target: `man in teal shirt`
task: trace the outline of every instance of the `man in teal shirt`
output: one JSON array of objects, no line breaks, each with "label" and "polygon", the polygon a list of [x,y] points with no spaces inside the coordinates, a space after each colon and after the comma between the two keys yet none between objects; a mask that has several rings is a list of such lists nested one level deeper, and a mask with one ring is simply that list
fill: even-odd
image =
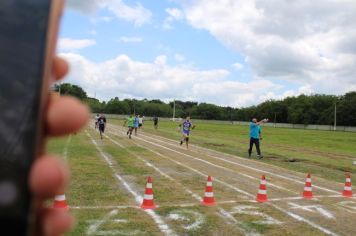
[{"label": "man in teal shirt", "polygon": [[258,123],[256,118],[253,118],[249,125],[250,131],[250,145],[248,151],[249,157],[250,159],[252,151],[253,145],[254,144],[255,144],[257,153],[257,157],[260,159],[264,158],[263,157],[260,150],[260,138],[261,132],[260,125],[268,121],[268,119],[261,120],[260,123],[259,121]]}]

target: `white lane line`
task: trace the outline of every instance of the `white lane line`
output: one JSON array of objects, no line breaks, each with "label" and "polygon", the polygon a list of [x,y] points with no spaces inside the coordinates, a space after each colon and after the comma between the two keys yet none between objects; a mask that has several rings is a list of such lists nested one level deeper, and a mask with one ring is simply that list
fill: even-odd
[{"label": "white lane line", "polygon": [[62,155],[64,160],[67,161],[68,157],[68,148],[71,141],[72,135],[69,135],[66,142],[65,146],[63,150],[63,155]]},{"label": "white lane line", "polygon": [[[126,189],[129,192],[133,195],[135,199],[138,204],[141,204],[143,199],[138,193],[134,191],[128,183],[118,174],[116,170],[113,166],[113,164],[110,159],[102,150],[91,136],[87,130],[86,132],[87,136],[91,139],[92,143],[93,143],[103,159],[107,162],[115,176],[119,181],[119,184],[122,184]],[[161,217],[152,210],[145,210],[144,212],[148,214],[154,220],[156,224],[162,232],[166,235],[176,235],[164,221]]]},{"label": "white lane line", "polygon": [[[267,174],[291,181],[302,184],[306,183],[289,177],[284,176],[271,172],[257,168],[247,165],[224,159],[225,158],[218,157],[207,153],[203,153],[206,155],[212,158],[223,161],[228,163],[246,168],[259,172]],[[334,193],[338,193],[337,191],[333,190],[323,187],[313,184],[313,187],[317,188],[321,190]],[[176,145],[162,141],[162,140],[155,139],[155,141],[156,141],[172,146],[176,147]],[[225,154],[231,156],[237,159],[242,159],[240,160],[247,161],[240,157],[227,154]],[[151,139],[153,139],[154,138],[144,135],[140,135]],[[208,150],[210,149],[200,148],[204,150]],[[196,151],[190,150],[193,152],[198,152]],[[270,165],[263,163],[266,165],[270,166]]]},{"label": "white lane line", "polygon": [[[110,137],[106,135],[105,136],[105,137],[118,146],[127,150],[129,153],[145,163],[148,166],[152,168],[158,172],[160,174],[166,178],[170,180],[176,184],[180,185],[182,189],[186,192],[191,195],[191,197],[195,199],[200,203],[201,203],[203,199],[192,191],[184,186],[175,179],[164,172],[154,165],[142,158],[138,155],[130,151],[121,144],[114,140]],[[225,220],[229,220],[228,221],[227,223],[231,221],[231,217],[232,218],[236,221],[234,217],[228,212],[225,212],[225,214],[217,214]],[[249,233],[245,228],[240,228],[236,226],[235,227],[237,228],[243,233],[246,235],[250,235],[252,233]],[[225,210],[220,207],[217,208],[221,211]],[[138,146],[140,145],[136,144],[134,145]]]},{"label": "white lane line", "polygon": [[298,215],[288,211],[284,209],[273,204],[269,204],[275,207],[277,209],[293,218],[299,221],[300,221],[304,222],[317,229],[326,234],[334,236],[338,236],[339,235],[313,222]]},{"label": "white lane line", "polygon": [[96,210],[113,209],[120,209],[135,208],[140,209],[140,207],[133,205],[121,205],[119,206],[71,206],[71,209],[82,210]]},{"label": "white lane line", "polygon": [[[203,173],[198,170],[186,165],[172,159],[168,158],[157,152],[145,146],[142,146],[146,149],[160,156],[176,163],[177,164],[182,166],[200,175],[205,177],[209,175],[210,174]],[[214,176],[214,181],[219,183],[223,185],[233,189],[237,192],[241,193],[247,196],[254,198],[254,195],[251,194],[234,186],[223,181],[215,177]],[[142,141],[156,145],[154,143],[141,139]],[[163,148],[171,150],[172,149],[167,148],[157,144],[157,146],[163,147]],[[109,133],[111,133],[118,136],[119,135],[112,132]],[[138,139],[140,139],[139,137]],[[172,151],[174,151],[173,149]]]},{"label": "white lane line", "polygon": [[[274,204],[269,202],[268,205],[272,206],[276,209],[299,221],[301,221],[309,225],[314,228],[318,229],[324,233],[335,236],[338,235],[327,229],[303,217],[296,214],[283,209]],[[216,178],[214,178],[215,182],[219,182],[219,183],[247,196],[254,199],[255,196],[249,193],[235,187],[227,183]],[[155,146],[163,148],[167,150],[181,154],[184,154],[180,152],[161,145],[153,143],[143,139],[136,137],[138,139],[151,144]],[[207,175],[195,169],[185,165],[172,159],[164,157],[163,155],[159,154],[160,156],[172,161],[176,163],[180,163],[180,165],[190,169],[197,173],[201,175],[206,176]],[[147,150],[150,150],[158,154],[158,153],[144,146]],[[113,134],[118,136],[117,134],[110,132]]]},{"label": "white lane line", "polygon": [[119,210],[115,209],[111,211],[106,215],[105,216],[105,217],[100,220],[96,221],[94,224],[90,225],[87,231],[87,235],[92,235],[96,234],[97,231],[99,227],[110,219],[110,218],[118,213],[118,211]]},{"label": "white lane line", "polygon": [[[258,181],[261,179],[242,173],[238,172],[237,172],[229,168],[223,166],[217,165],[213,163],[197,157],[192,156],[188,154],[182,154],[188,157],[192,158],[196,160],[215,167],[218,168],[234,173],[236,175],[244,176],[244,177]],[[268,185],[274,188],[284,191],[290,192],[294,194],[300,194],[297,192],[292,190],[276,185],[272,183],[268,183]],[[166,143],[167,144],[173,146],[177,146],[172,144]],[[142,135],[142,136],[147,137],[149,136]],[[166,142],[160,141],[161,142],[165,143]],[[109,132],[113,134],[115,133]],[[214,159],[216,159],[215,156]]]}]

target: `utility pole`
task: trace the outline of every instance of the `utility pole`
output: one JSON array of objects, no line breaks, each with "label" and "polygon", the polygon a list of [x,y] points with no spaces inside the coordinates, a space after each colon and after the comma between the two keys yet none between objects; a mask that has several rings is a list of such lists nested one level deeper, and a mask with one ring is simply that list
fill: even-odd
[{"label": "utility pole", "polygon": [[175,100],[172,102],[174,103],[173,106],[173,121],[175,121]]},{"label": "utility pole", "polygon": [[337,108],[336,103],[335,101],[334,114],[334,131],[336,131],[337,121],[337,117],[336,112],[337,114]]},{"label": "utility pole", "polygon": [[275,111],[274,116],[274,128],[276,128],[276,119],[277,113]]}]

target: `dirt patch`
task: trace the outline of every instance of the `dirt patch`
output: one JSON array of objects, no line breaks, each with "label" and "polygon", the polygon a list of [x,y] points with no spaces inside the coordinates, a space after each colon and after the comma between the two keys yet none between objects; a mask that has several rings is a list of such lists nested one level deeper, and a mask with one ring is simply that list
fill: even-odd
[{"label": "dirt patch", "polygon": [[204,143],[205,145],[219,147],[223,147],[228,146],[224,144],[212,143]]}]

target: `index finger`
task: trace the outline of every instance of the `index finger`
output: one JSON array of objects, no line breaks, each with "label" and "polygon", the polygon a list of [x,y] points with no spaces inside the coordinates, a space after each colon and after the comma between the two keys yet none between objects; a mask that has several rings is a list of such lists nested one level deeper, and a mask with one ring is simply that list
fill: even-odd
[{"label": "index finger", "polygon": [[69,69],[69,66],[67,62],[63,59],[57,56],[56,56],[53,61],[53,69],[52,67],[53,73],[55,80],[59,80],[66,75]]}]

